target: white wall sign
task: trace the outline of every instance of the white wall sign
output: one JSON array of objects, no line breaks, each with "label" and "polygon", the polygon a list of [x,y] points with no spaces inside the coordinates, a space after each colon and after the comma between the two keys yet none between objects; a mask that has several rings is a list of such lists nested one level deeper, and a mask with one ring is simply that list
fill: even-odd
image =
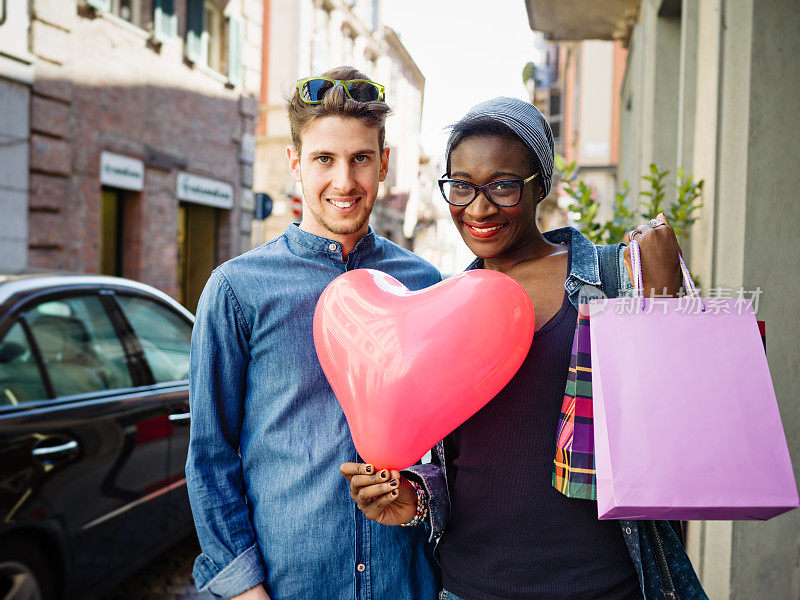
[{"label": "white wall sign", "polygon": [[144,184],[144,163],[140,160],[129,157],[108,152],[102,152],[100,160],[100,180],[101,184],[123,189],[139,191],[143,190]]},{"label": "white wall sign", "polygon": [[198,203],[230,210],[233,206],[233,187],[228,183],[181,172],[177,175],[177,197],[182,200]]}]

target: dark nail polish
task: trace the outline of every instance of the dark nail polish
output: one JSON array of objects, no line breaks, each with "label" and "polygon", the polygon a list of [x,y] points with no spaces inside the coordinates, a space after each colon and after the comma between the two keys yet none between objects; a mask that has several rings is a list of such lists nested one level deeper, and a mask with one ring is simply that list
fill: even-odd
[{"label": "dark nail polish", "polygon": [[398,495],[398,491],[397,490],[393,490],[391,493],[392,496],[395,497]]},{"label": "dark nail polish", "polygon": [[370,473],[372,473],[373,469],[374,468],[370,465],[368,465],[365,467],[365,471],[369,474]]},{"label": "dark nail polish", "polygon": [[380,477],[384,479],[388,477],[388,472],[385,470],[380,473]]},{"label": "dark nail polish", "polygon": [[398,485],[398,481],[395,479],[394,479],[390,481],[389,484],[391,487],[395,487]]}]

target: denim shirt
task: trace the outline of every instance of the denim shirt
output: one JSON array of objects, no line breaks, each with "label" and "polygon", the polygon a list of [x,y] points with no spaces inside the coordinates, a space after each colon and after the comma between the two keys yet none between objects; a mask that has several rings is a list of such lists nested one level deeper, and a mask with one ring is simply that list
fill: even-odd
[{"label": "denim shirt", "polygon": [[[620,520],[622,534],[638,576],[644,600],[678,599],[685,600],[707,600],[678,534],[669,522]],[[615,291],[620,297],[632,292],[633,287],[624,262],[624,245],[620,244],[616,256],[604,251],[603,258],[606,262],[604,271],[617,277],[617,281],[601,282],[600,255],[597,247],[574,228],[563,228],[542,233],[546,240],[554,243],[571,245],[571,261],[569,274],[564,285],[572,304],[576,307],[592,298],[604,297],[603,289]],[[413,466],[402,473],[422,485],[428,494],[429,516],[427,523],[430,541],[438,543],[450,518],[450,502],[446,477],[446,459],[441,441],[433,450],[431,463]],[[467,269],[483,268],[482,259],[476,259]],[[664,583],[661,575],[669,571],[673,586]],[[555,453],[555,437],[552,448]]]},{"label": "denim shirt", "polygon": [[272,600],[431,600],[437,595],[438,573],[422,528],[387,527],[367,519],[350,498],[348,481],[339,472],[340,463],[359,460],[342,410],[321,369],[313,344],[312,323],[316,303],[325,287],[338,275],[356,268],[375,268],[387,273],[414,291],[441,281],[439,271],[420,258],[369,231],[343,261],[341,244],[290,226],[281,237],[220,265],[212,274],[201,296],[191,343],[190,401],[192,420],[186,475],[190,501],[202,552],[195,562],[193,573],[197,588],[230,598],[264,581]]}]

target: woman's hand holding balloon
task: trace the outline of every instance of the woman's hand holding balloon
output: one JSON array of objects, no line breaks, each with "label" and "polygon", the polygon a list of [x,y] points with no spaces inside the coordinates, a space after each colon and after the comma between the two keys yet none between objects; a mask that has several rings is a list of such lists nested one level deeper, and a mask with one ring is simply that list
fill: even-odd
[{"label": "woman's hand holding balloon", "polygon": [[387,525],[394,526],[407,523],[413,519],[416,513],[417,499],[416,492],[408,480],[401,476],[397,470],[382,470],[377,473],[372,465],[360,463],[345,463],[340,466],[340,471],[350,483],[350,495],[362,512],[371,520]]}]

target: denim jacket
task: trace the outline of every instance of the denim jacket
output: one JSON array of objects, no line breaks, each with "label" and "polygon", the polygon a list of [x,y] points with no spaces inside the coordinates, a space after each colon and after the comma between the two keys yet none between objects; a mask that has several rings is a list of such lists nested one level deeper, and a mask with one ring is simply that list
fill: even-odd
[{"label": "denim jacket", "polygon": [[197,587],[223,597],[234,596],[264,581],[272,600],[432,600],[437,592],[438,572],[422,529],[389,527],[368,520],[349,497],[349,484],[338,469],[343,462],[360,462],[342,410],[321,369],[314,346],[312,322],[316,303],[324,288],[337,276],[356,268],[375,268],[389,274],[414,291],[440,282],[440,273],[424,260],[369,231],[343,261],[341,244],[290,226],[279,238],[224,263],[213,272],[200,298],[191,345],[190,393],[191,425],[186,475],[190,501],[202,552],[195,562],[193,574]]},{"label": "denim jacket", "polygon": [[[707,600],[683,546],[681,535],[676,527],[665,521],[646,521],[620,520],[620,525],[625,542],[638,576],[644,600],[676,600]],[[542,233],[552,243],[571,244],[572,259],[565,287],[570,300],[575,307],[591,298],[606,296],[629,294],[633,287],[624,264],[624,244],[617,245],[618,251],[599,251],[597,247],[574,228],[563,228]],[[447,485],[444,446],[441,442],[433,450],[431,463],[413,466],[402,473],[422,485],[428,494],[429,516],[427,523],[430,541],[438,543],[450,518],[450,501]],[[615,281],[601,281],[601,260],[607,261],[603,266],[603,273],[612,273]],[[467,269],[481,268],[483,262],[478,258]],[[587,500],[574,500],[581,503]]]}]

